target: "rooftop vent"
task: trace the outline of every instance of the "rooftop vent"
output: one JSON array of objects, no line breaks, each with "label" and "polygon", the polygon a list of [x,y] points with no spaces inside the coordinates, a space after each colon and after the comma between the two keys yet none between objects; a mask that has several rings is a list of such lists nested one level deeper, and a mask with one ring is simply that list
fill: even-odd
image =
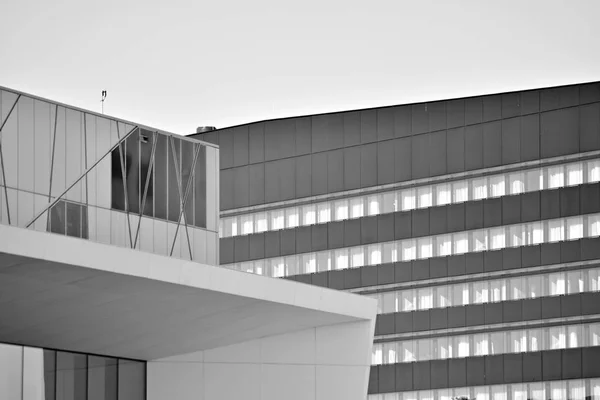
[{"label": "rooftop vent", "polygon": [[197,127],[196,132],[197,134],[209,132],[217,129],[213,126],[199,126],[201,127]]}]

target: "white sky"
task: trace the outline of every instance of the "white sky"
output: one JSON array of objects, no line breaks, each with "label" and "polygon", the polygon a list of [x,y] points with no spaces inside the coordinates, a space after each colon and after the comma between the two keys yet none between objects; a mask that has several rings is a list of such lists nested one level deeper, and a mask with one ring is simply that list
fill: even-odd
[{"label": "white sky", "polygon": [[278,0],[231,1],[215,0],[0,0],[0,86],[5,86],[99,112],[101,90],[108,90],[105,113],[181,134],[193,133],[198,125],[228,126],[271,118],[402,103],[600,80],[600,0],[444,0],[432,1]]}]

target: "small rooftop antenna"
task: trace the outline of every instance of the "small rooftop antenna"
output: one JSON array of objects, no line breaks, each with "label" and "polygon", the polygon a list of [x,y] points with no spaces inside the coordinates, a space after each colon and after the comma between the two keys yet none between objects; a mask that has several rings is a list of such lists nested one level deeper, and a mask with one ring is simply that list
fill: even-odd
[{"label": "small rooftop antenna", "polygon": [[102,114],[104,114],[104,102],[107,95],[107,91],[105,90],[103,90],[102,93],[102,97],[101,101],[102,105]]}]

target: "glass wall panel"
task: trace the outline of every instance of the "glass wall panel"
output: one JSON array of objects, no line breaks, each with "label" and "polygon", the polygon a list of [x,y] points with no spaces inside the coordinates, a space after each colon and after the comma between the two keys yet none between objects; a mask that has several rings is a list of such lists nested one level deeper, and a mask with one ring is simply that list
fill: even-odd
[{"label": "glass wall panel", "polygon": [[65,352],[57,352],[56,387],[56,398],[62,400],[83,400],[87,399],[87,358],[85,355]]},{"label": "glass wall panel", "polygon": [[88,400],[117,400],[117,388],[118,384],[117,375],[117,359],[95,356],[88,356]]},{"label": "glass wall panel", "polygon": [[118,400],[145,400],[146,375],[146,364],[143,362],[124,360],[119,360],[118,373]]}]

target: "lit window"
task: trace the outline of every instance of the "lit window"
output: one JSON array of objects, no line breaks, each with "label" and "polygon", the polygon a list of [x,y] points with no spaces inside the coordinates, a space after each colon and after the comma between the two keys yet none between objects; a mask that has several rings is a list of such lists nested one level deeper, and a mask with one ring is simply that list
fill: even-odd
[{"label": "lit window", "polygon": [[336,221],[349,219],[348,218],[349,214],[348,209],[348,201],[346,200],[340,200],[335,202],[335,219]]},{"label": "lit window", "polygon": [[588,272],[588,281],[589,291],[600,291],[600,269],[593,269],[589,271]]},{"label": "lit window", "polygon": [[583,163],[575,163],[566,166],[567,174],[567,186],[579,185],[583,183]]},{"label": "lit window", "polygon": [[591,346],[600,346],[600,323],[591,323],[593,324],[589,324],[589,332],[588,345]]},{"label": "lit window", "polygon": [[335,250],[335,268],[339,270],[340,269],[346,269],[349,267],[348,250],[346,249],[341,249],[339,250]]},{"label": "lit window", "polygon": [[475,356],[480,356],[487,355],[489,354],[488,343],[488,335],[486,334],[475,334],[474,337],[474,348]]},{"label": "lit window", "polygon": [[513,353],[527,352],[527,336],[525,330],[520,330],[518,331],[512,331],[508,332],[509,336],[510,350]]},{"label": "lit window", "polygon": [[454,182],[452,185],[453,194],[454,202],[456,203],[465,202],[469,200],[469,196],[468,183],[465,181],[460,181],[458,182]]},{"label": "lit window", "polygon": [[396,347],[396,343],[392,342],[390,343],[383,343],[383,347],[384,363],[388,364],[392,364],[397,362]]},{"label": "lit window", "polygon": [[412,362],[416,361],[415,352],[414,346],[415,347],[414,341],[403,341],[401,342],[400,343],[400,358],[402,362]]},{"label": "lit window", "polygon": [[286,228],[294,228],[299,226],[299,208],[297,207],[293,207],[285,210],[286,222]]},{"label": "lit window", "polygon": [[415,240],[405,240],[401,242],[401,251],[402,261],[405,261],[412,260],[416,259],[416,245]]},{"label": "lit window", "polygon": [[509,194],[519,194],[524,192],[525,190],[524,175],[523,173],[515,173],[509,175]]},{"label": "lit window", "polygon": [[245,262],[241,263],[240,269],[242,272],[253,273],[254,273],[254,267],[253,262]]},{"label": "lit window", "polygon": [[490,286],[490,301],[495,302],[506,301],[506,280],[502,279],[497,280],[493,280],[489,282]]},{"label": "lit window", "polygon": [[351,213],[350,218],[356,218],[363,217],[364,215],[364,200],[361,196],[360,198],[355,198],[350,200],[350,211]]},{"label": "lit window", "polygon": [[268,230],[268,225],[267,214],[264,212],[260,212],[262,213],[257,213],[255,216],[255,232],[260,233]]},{"label": "lit window", "polygon": [[499,175],[501,176],[494,176],[490,177],[490,188],[491,194],[490,192],[491,197],[497,197],[504,196],[506,193],[505,176],[503,175]]},{"label": "lit window", "polygon": [[541,329],[529,329],[528,332],[528,348],[530,352],[539,351],[545,348],[543,342],[543,335],[544,331]]},{"label": "lit window", "polygon": [[436,186],[436,204],[437,206],[449,204],[452,202],[451,195],[451,185],[449,184],[440,184]]},{"label": "lit window", "polygon": [[488,303],[489,302],[489,298],[488,283],[487,281],[483,282],[474,282],[473,285],[474,299],[473,303],[476,304]]},{"label": "lit window", "polygon": [[241,230],[241,234],[243,235],[252,234],[253,232],[253,227],[254,223],[252,214],[248,215],[242,215],[240,218]]},{"label": "lit window", "polygon": [[488,197],[487,184],[487,179],[485,178],[481,178],[479,179],[473,179],[472,184],[472,188],[473,200],[475,200],[484,199]]},{"label": "lit window", "polygon": [[468,235],[465,231],[460,233],[456,233],[452,235],[453,239],[454,249],[453,253],[456,254],[462,254],[468,252]]},{"label": "lit window", "polygon": [[586,400],[586,393],[585,384],[583,380],[570,380],[568,383],[568,390],[569,394],[568,399],[571,400]]},{"label": "lit window", "polygon": [[566,343],[565,326],[559,326],[557,327],[551,327],[547,329],[549,330],[550,348],[551,350],[558,349],[562,349],[566,348]]},{"label": "lit window", "polygon": [[368,246],[369,265],[376,265],[381,264],[381,245],[379,244],[374,244]]},{"label": "lit window", "polygon": [[452,352],[452,341],[450,340],[446,337],[441,337],[437,339],[437,359],[446,359],[451,358],[453,357]]},{"label": "lit window", "polygon": [[587,181],[588,183],[599,182],[600,180],[600,160],[596,160],[592,161],[588,161],[587,164]]},{"label": "lit window", "polygon": [[285,276],[285,270],[284,265],[283,258],[273,258],[275,259],[271,259],[271,266],[272,276],[275,277],[281,277]]},{"label": "lit window", "polygon": [[421,208],[431,207],[433,204],[432,187],[430,186],[425,186],[427,187],[422,187],[417,189],[418,197],[418,207]]},{"label": "lit window", "polygon": [[230,217],[229,220],[231,231],[231,236],[236,236],[239,234],[238,231],[238,218],[236,217]]},{"label": "lit window", "polygon": [[490,246],[492,250],[501,249],[505,248],[506,246],[506,240],[505,229],[504,227],[500,227],[498,228],[494,228],[490,229],[491,242],[491,246]]},{"label": "lit window", "polygon": [[567,240],[575,240],[579,239],[583,237],[583,219],[580,215],[579,216],[566,219]]},{"label": "lit window", "polygon": [[548,275],[550,286],[550,296],[557,295],[564,295],[566,291],[565,284],[565,278],[564,273],[560,272],[561,273],[553,273]]},{"label": "lit window", "polygon": [[548,234],[549,232],[548,242],[555,242],[564,240],[564,220],[560,219],[561,220],[554,220],[548,221]]},{"label": "lit window", "polygon": [[545,392],[545,383],[531,383],[529,384],[530,394],[530,400],[546,400],[547,398]]},{"label": "lit window", "polygon": [[312,205],[306,205],[302,207],[302,225],[306,226],[308,225],[312,225],[316,223],[316,208],[314,204],[310,204]]},{"label": "lit window", "polygon": [[400,193],[402,211],[411,210],[416,208],[416,197],[415,190],[413,189],[408,189],[406,190],[402,190]]},{"label": "lit window", "polygon": [[451,254],[452,246],[451,248],[452,244],[451,235],[441,235],[436,238],[437,247],[436,250],[436,256],[446,256]]},{"label": "lit window", "polygon": [[416,295],[415,290],[405,290],[400,292],[401,305],[402,309],[401,311],[411,311],[416,310]]},{"label": "lit window", "polygon": [[525,294],[523,288],[523,279],[520,277],[510,278],[509,283],[510,296],[509,300],[519,300],[525,298]]},{"label": "lit window", "polygon": [[569,348],[574,348],[581,347],[583,346],[582,341],[582,326],[580,325],[576,325],[574,326],[568,326],[567,329],[567,341],[568,339],[567,346]]},{"label": "lit window", "polygon": [[600,236],[600,215],[592,215],[587,217],[588,221],[587,223],[588,227],[588,237],[593,237]]},{"label": "lit window", "polygon": [[395,191],[391,193],[384,193],[382,196],[383,203],[382,212],[385,213],[389,213],[398,211],[396,195]]},{"label": "lit window", "polygon": [[454,346],[457,350],[457,356],[458,358],[469,357],[470,353],[469,339],[467,335],[462,335],[460,336],[456,336],[453,338],[455,342],[455,346]]},{"label": "lit window", "polygon": [[314,253],[309,253],[311,254],[304,254],[300,257],[302,257],[302,263],[303,273],[307,274],[316,272],[316,257]]},{"label": "lit window", "polygon": [[422,238],[418,239],[419,257],[421,259],[429,258],[432,257],[432,252],[433,248],[432,243],[432,238],[430,237],[424,237],[426,238]]},{"label": "lit window", "polygon": [[510,226],[509,229],[509,246],[512,247],[519,247],[525,245],[525,230],[524,230],[522,225],[518,225],[520,226]]},{"label": "lit window", "polygon": [[254,262],[254,273],[259,275],[263,275],[264,273],[264,265],[265,261],[263,260],[258,260]]},{"label": "lit window", "polygon": [[271,226],[271,230],[279,230],[284,229],[285,225],[284,222],[284,214],[283,210],[273,210],[269,212],[270,214]]},{"label": "lit window", "polygon": [[237,234],[237,224],[235,224],[235,217],[232,217],[228,218],[223,218],[221,221],[223,225],[223,231],[224,237],[229,237],[238,235]]},{"label": "lit window", "polygon": [[364,266],[365,262],[364,252],[364,248],[362,247],[356,247],[358,248],[354,248],[350,249],[351,259],[351,267],[354,268]]},{"label": "lit window", "polygon": [[548,175],[548,188],[550,189],[562,187],[564,186],[564,166],[557,166],[555,167],[548,167],[547,171]]},{"label": "lit window", "polygon": [[568,271],[567,274],[567,293],[570,294],[582,293],[584,290],[584,279],[582,271]]},{"label": "lit window", "polygon": [[380,214],[380,199],[378,195],[373,195],[368,197],[368,215],[376,215]]},{"label": "lit window", "polygon": [[487,230],[476,230],[478,231],[474,231],[471,233],[472,239],[472,247],[473,251],[477,252],[480,251],[484,251],[488,249],[488,242],[487,244],[488,239]]},{"label": "lit window", "polygon": [[317,205],[318,217],[318,223],[325,223],[330,222],[331,218],[331,211],[330,204],[329,202],[325,202]]},{"label": "lit window", "polygon": [[433,291],[431,287],[427,287],[429,288],[424,288],[418,289],[418,297],[419,301],[418,308],[420,310],[430,309],[433,308]]},{"label": "lit window", "polygon": [[380,343],[374,343],[372,347],[372,365],[381,365],[382,363],[382,344]]},{"label": "lit window", "polygon": [[386,263],[394,262],[398,261],[397,246],[395,242],[390,242],[392,243],[384,243],[383,246],[383,262]]},{"label": "lit window", "polygon": [[452,306],[449,290],[449,286],[439,286],[434,288],[436,301],[435,306],[438,308],[444,308]]}]

